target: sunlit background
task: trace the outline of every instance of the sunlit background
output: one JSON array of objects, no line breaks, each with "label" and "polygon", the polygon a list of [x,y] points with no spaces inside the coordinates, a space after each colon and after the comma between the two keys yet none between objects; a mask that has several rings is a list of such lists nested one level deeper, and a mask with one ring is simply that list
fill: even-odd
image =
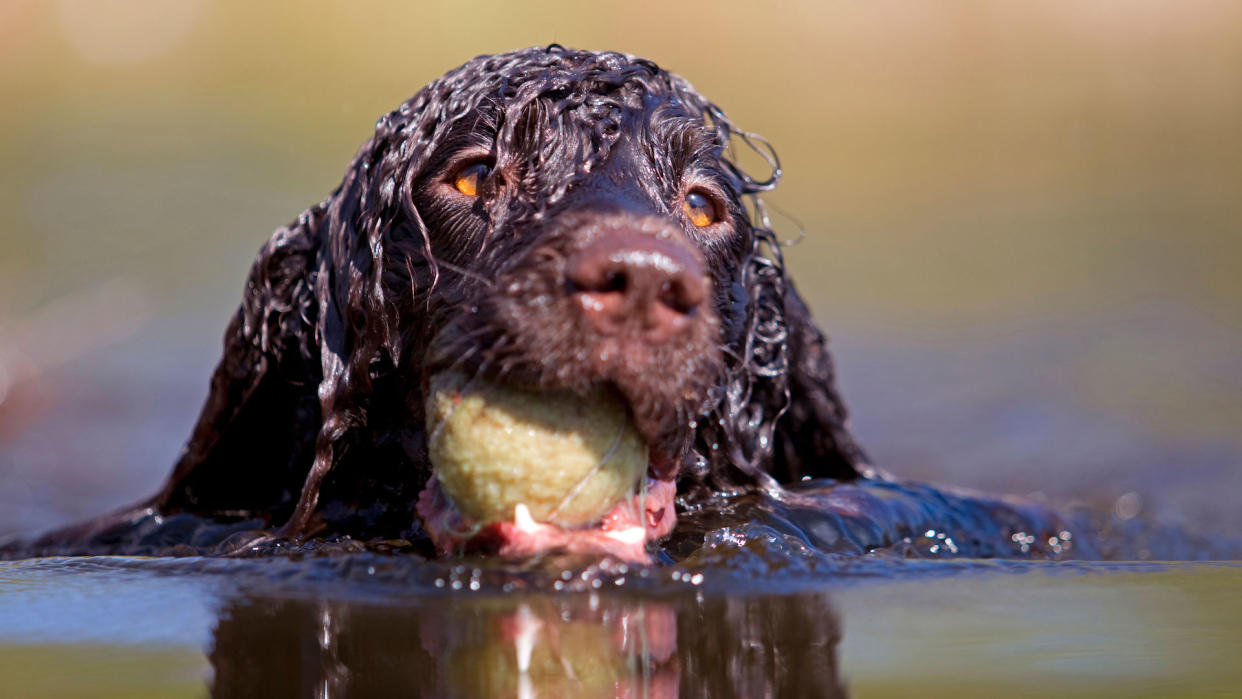
[{"label": "sunlit background", "polygon": [[175,459],[203,399],[224,326],[239,300],[246,268],[267,234],[331,191],[377,118],[436,76],[477,54],[551,42],[640,54],[684,75],[745,127],[773,141],[785,167],[784,183],[770,198],[783,237],[803,240],[785,252],[799,284],[830,335],[856,428],[877,463],[911,478],[1111,507],[1119,517],[1147,516],[1204,529],[1242,526],[1237,494],[1242,491],[1242,3],[1164,0],[920,3],[880,2],[546,3],[301,3],[0,0],[0,534],[29,533],[123,504],[152,491]]}]

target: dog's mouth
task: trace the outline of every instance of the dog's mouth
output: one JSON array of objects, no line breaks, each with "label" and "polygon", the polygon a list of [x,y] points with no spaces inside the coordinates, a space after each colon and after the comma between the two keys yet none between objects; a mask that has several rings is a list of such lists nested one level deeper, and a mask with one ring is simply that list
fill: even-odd
[{"label": "dog's mouth", "polygon": [[675,524],[676,456],[641,430],[626,399],[615,389],[602,384],[585,391],[533,390],[448,370],[431,377],[426,404],[428,447],[433,473],[416,506],[426,530],[441,554],[476,553],[526,557],[556,550],[574,553],[604,554],[635,562],[648,561],[647,543],[667,536]]},{"label": "dog's mouth", "polygon": [[674,481],[695,429],[695,421],[715,399],[723,364],[719,312],[701,256],[668,219],[584,210],[559,216],[554,229],[538,237],[545,242],[521,255],[491,283],[445,305],[455,310],[432,335],[424,362],[426,434],[433,475],[417,506],[425,527],[441,553],[474,552],[524,556],[554,549],[610,554],[632,561],[645,561],[647,544],[668,534],[675,524]]}]

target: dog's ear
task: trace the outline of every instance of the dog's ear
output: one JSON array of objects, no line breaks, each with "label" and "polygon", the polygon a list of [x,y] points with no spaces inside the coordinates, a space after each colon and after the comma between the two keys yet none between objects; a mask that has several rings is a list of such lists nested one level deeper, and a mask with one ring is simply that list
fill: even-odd
[{"label": "dog's ear", "polygon": [[[775,236],[763,200],[753,196],[751,217],[752,248],[742,262],[731,305],[744,310],[736,327],[726,330],[727,343],[733,347],[734,366],[727,373],[724,392],[708,424],[697,430],[695,451],[699,457],[683,471],[687,481],[702,483],[709,480],[722,491],[743,483],[768,488],[809,477],[848,480],[870,475],[874,471],[847,426],[847,412],[836,385],[834,367],[822,333],[787,273],[780,240]],[[773,190],[783,176],[779,160],[773,147],[761,136],[738,129],[721,110],[688,87],[691,100],[700,102],[718,131],[720,144],[728,144],[733,138],[767,162],[771,173],[764,179],[753,177],[728,156],[721,159],[742,198]]]},{"label": "dog's ear", "polygon": [[326,341],[318,319],[322,309],[316,297],[315,279],[320,262],[325,206],[321,204],[304,212],[296,221],[276,231],[260,251],[250,270],[242,303],[225,332],[223,354],[211,380],[210,392],[190,438],[165,486],[148,504],[166,512],[188,511],[209,516],[282,516],[290,511],[311,460],[321,415],[317,391],[321,378],[320,346]]},{"label": "dog's ear", "polygon": [[847,424],[848,413],[837,389],[833,361],[827,347],[827,341],[790,279],[784,279],[784,318],[787,329],[786,351],[788,403],[784,413],[777,422],[774,438],[774,475],[786,483],[806,477],[847,480],[859,477],[867,468],[867,457],[852,435]]},{"label": "dog's ear", "polygon": [[811,478],[855,479],[870,472],[865,455],[847,428],[847,412],[837,390],[832,360],[824,337],[786,272],[780,245],[769,228],[756,228],[753,251],[742,263],[740,279],[733,285],[733,308],[744,309],[726,332],[734,364],[728,369],[720,399],[709,416],[700,422],[695,437],[695,457],[683,468],[683,479],[702,494],[744,487],[778,489],[780,484]]},{"label": "dog's ear", "polygon": [[[409,442],[410,424],[421,425],[419,407],[409,411],[409,396],[400,388],[420,385],[409,357],[421,344],[426,325],[420,316],[438,275],[429,232],[414,203],[414,186],[428,159],[431,143],[416,138],[422,106],[428,87],[403,108],[380,120],[374,138],[360,149],[336,194],[328,201],[320,234],[321,250],[315,267],[313,292],[318,315],[317,338],[319,420],[294,507],[279,534],[297,538],[310,532],[322,490],[328,488],[356,503],[378,500],[381,491],[405,506],[376,505],[389,516],[412,518],[412,496],[405,491],[422,476],[409,458],[411,448],[417,453],[422,443]],[[344,459],[352,464],[347,468],[337,468]]]},{"label": "dog's ear", "polygon": [[[242,305],[226,333],[224,354],[213,378],[209,397],[188,445],[164,489],[149,504],[165,511],[188,511],[208,515],[255,515],[283,525],[284,536],[302,535],[310,525],[325,479],[348,450],[351,458],[369,466],[351,474],[340,491],[367,488],[403,475],[376,471],[381,462],[398,470],[409,465],[400,456],[380,458],[370,446],[402,452],[408,445],[390,436],[403,428],[367,419],[370,412],[406,415],[402,410],[370,411],[377,392],[390,402],[401,402],[383,382],[401,362],[423,324],[410,319],[436,278],[427,229],[413,204],[413,187],[434,144],[423,131],[436,121],[422,116],[425,107],[438,115],[451,95],[427,88],[378,122],[374,137],[360,148],[337,190],[329,198],[277,232],[262,249],[250,273]],[[363,429],[385,432],[360,441],[352,451],[345,442]]]}]

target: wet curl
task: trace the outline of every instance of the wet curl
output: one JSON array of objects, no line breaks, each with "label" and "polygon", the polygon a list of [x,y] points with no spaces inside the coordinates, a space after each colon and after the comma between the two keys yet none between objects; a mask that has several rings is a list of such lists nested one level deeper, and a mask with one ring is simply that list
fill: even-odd
[{"label": "wet curl", "polygon": [[[336,192],[273,235],[252,267],[241,308],[226,334],[225,350],[195,432],[165,488],[149,504],[167,512],[187,511],[219,517],[257,516],[284,524],[282,534],[302,537],[324,529],[390,534],[411,532],[415,498],[429,477],[422,411],[427,349],[445,326],[462,324],[462,339],[482,336],[468,324],[472,293],[515,265],[526,242],[512,232],[540,226],[591,175],[604,166],[623,136],[643,144],[653,176],[637,183],[653,202],[668,202],[682,172],[696,167],[726,190],[739,235],[727,242],[706,242],[704,255],[715,289],[723,370],[696,380],[708,387],[696,414],[678,414],[688,428],[678,489],[686,501],[811,477],[854,478],[866,460],[849,433],[823,336],[789,280],[779,244],[758,194],[775,188],[782,173],[774,151],[763,139],[738,128],[686,81],[649,61],[618,53],[575,51],[553,45],[476,58],[433,82],[377,122],[374,136],[358,150]],[[475,210],[446,212],[429,203],[426,193],[455,154],[471,147],[485,153],[494,171]],[[768,163],[770,172],[753,177],[732,158],[732,145],[752,149]],[[474,349],[454,347],[465,357]]]}]

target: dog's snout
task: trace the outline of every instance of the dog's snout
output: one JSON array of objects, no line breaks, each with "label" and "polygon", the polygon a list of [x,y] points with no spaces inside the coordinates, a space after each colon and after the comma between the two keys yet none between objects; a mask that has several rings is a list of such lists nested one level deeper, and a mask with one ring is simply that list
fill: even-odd
[{"label": "dog's snout", "polygon": [[654,344],[666,342],[683,330],[709,295],[702,263],[690,248],[676,239],[635,232],[617,232],[597,238],[571,258],[567,271],[571,292],[579,303],[584,316],[597,331],[605,335],[632,335]]}]

